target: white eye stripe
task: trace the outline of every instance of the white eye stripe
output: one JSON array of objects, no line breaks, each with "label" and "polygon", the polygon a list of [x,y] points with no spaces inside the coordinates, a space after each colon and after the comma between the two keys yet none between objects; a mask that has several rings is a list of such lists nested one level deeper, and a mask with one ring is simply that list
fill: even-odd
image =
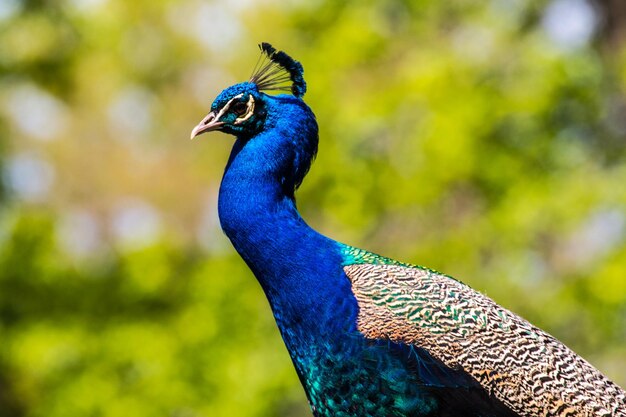
[{"label": "white eye stripe", "polygon": [[217,114],[215,118],[216,121],[219,121],[222,116],[226,113],[233,102],[237,99],[242,97],[243,93],[240,94],[230,99],[220,110]]},{"label": "white eye stripe", "polygon": [[240,117],[235,120],[234,124],[240,124],[249,119],[254,113],[255,106],[255,102],[253,97],[251,94],[247,103],[247,109],[246,114],[242,117]]}]

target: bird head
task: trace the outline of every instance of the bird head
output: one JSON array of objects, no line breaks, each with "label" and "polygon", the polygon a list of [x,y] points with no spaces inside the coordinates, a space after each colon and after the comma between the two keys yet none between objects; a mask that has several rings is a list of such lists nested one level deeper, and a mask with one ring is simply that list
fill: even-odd
[{"label": "bird head", "polygon": [[211,110],[199,124],[191,131],[191,138],[206,132],[217,130],[238,136],[250,137],[253,136],[261,130],[265,120],[265,108],[264,101],[256,85],[250,82],[244,82],[229,87],[221,92],[214,101],[211,106]]},{"label": "bird head", "polygon": [[261,55],[249,81],[237,84],[223,90],[212,103],[210,112],[205,117],[191,132],[191,139],[203,133],[217,130],[237,136],[247,138],[252,137],[262,130],[266,119],[267,110],[266,101],[267,96],[262,91],[274,90],[279,91],[290,91],[297,99],[306,93],[306,84],[303,78],[303,69],[301,64],[282,51],[277,51],[268,43],[259,44]]}]

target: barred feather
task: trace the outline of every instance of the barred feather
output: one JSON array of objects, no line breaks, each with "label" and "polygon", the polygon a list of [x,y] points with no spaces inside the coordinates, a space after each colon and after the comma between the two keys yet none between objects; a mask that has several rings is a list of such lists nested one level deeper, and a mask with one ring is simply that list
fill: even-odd
[{"label": "barred feather", "polygon": [[489,392],[521,416],[626,416],[626,393],[586,361],[553,337],[511,312],[498,305],[492,300],[453,279],[425,269],[396,265],[353,264],[344,267],[359,305],[358,329],[367,337],[373,339],[386,339],[421,347],[453,369],[461,369],[468,373]]}]

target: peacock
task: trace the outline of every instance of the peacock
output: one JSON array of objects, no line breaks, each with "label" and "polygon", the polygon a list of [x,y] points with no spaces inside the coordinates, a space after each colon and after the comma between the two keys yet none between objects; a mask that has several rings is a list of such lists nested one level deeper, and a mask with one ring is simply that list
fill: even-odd
[{"label": "peacock", "polygon": [[261,55],[249,80],[226,88],[216,97],[207,116],[191,131],[191,138],[216,129],[236,137],[219,189],[218,210],[221,227],[257,279],[266,296],[315,417],[373,416],[626,416],[626,392],[582,358],[547,333],[454,278],[423,267],[407,264],[332,240],[309,227],[296,208],[295,193],[309,169],[318,149],[318,127],[314,113],[302,99],[306,91],[302,65],[284,52],[262,42]]}]

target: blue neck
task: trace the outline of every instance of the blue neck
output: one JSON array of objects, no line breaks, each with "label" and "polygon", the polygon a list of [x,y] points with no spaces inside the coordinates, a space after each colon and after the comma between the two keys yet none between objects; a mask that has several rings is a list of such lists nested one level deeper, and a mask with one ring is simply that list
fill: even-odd
[{"label": "blue neck", "polygon": [[[221,184],[219,198],[219,215],[222,228],[236,249],[254,273],[267,295],[281,330],[292,328],[295,322],[307,326],[316,326],[315,312],[324,306],[335,303],[344,291],[337,288],[342,262],[338,244],[316,232],[306,224],[297,211],[294,198],[294,191],[307,169],[317,145],[317,127],[307,107],[300,101],[304,107],[293,109],[289,118],[281,117],[268,121],[264,130],[252,138],[238,138],[234,146]],[[286,120],[285,125],[281,125],[281,120]]]}]

